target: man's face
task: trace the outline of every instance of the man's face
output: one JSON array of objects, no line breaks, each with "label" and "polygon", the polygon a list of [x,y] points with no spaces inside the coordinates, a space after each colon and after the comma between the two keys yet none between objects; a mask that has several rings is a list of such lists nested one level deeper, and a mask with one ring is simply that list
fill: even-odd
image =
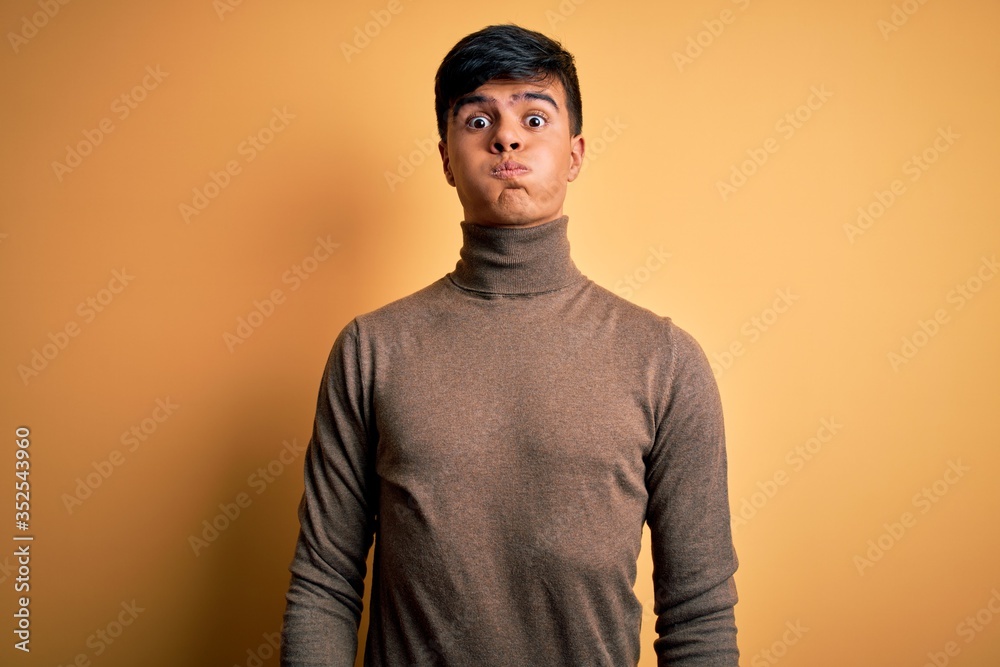
[{"label": "man's face", "polygon": [[561,216],[568,183],[577,178],[584,154],[583,135],[571,136],[564,86],[556,77],[550,77],[539,82],[493,79],[456,101],[448,114],[447,141],[439,143],[446,178],[457,190],[466,221],[485,225],[528,227],[553,220]]}]

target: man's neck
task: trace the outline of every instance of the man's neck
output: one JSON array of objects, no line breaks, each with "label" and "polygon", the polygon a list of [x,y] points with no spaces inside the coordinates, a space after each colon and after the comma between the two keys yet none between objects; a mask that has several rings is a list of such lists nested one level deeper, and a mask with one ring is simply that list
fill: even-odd
[{"label": "man's neck", "polygon": [[501,295],[532,294],[552,291],[566,286],[583,277],[571,258],[567,234],[568,216],[564,215],[547,222],[526,227],[499,227],[462,221],[463,243],[460,260],[449,278],[461,288],[478,292]]}]

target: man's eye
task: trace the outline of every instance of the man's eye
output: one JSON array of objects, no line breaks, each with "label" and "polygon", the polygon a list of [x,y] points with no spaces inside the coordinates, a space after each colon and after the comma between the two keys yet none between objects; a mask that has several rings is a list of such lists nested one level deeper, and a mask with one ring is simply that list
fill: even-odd
[{"label": "man's eye", "polygon": [[544,126],[547,122],[547,119],[543,116],[539,114],[533,114],[527,117],[527,122],[528,126],[535,128]]},{"label": "man's eye", "polygon": [[467,124],[474,129],[484,129],[490,126],[490,121],[486,117],[482,116],[473,116],[468,120]]}]

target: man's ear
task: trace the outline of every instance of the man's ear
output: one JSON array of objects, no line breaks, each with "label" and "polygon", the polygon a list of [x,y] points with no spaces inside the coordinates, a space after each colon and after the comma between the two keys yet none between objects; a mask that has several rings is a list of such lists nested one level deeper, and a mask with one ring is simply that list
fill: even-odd
[{"label": "man's ear", "polygon": [[568,176],[568,182],[574,181],[577,177],[582,166],[585,152],[585,141],[583,135],[579,134],[571,138],[570,166]]},{"label": "man's ear", "polygon": [[453,187],[456,185],[453,174],[450,168],[450,158],[449,160],[447,145],[445,141],[441,140],[438,145],[442,160],[443,170],[445,174],[447,182]]}]

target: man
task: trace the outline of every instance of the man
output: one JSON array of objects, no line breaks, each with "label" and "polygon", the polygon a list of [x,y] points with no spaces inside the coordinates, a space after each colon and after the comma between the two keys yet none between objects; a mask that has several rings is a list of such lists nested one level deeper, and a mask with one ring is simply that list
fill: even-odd
[{"label": "man", "polygon": [[723,421],[718,391],[706,357],[696,342],[676,325],[601,288],[581,274],[570,257],[563,204],[568,183],[577,178],[584,154],[580,92],[572,56],[546,36],[511,25],[487,27],[462,39],[443,60],[435,83],[442,166],[464,209],[462,257],[453,272],[406,298],[356,318],[337,336],[322,380],[314,429],[305,462],[305,486],[283,630],[282,664],[348,667],[355,661],[368,551],[374,536],[375,554],[365,666],[542,667],[636,666],[643,609],[633,592],[644,520],[651,528],[658,663],[675,667],[738,665],[734,616],[736,557],[731,540]]}]

